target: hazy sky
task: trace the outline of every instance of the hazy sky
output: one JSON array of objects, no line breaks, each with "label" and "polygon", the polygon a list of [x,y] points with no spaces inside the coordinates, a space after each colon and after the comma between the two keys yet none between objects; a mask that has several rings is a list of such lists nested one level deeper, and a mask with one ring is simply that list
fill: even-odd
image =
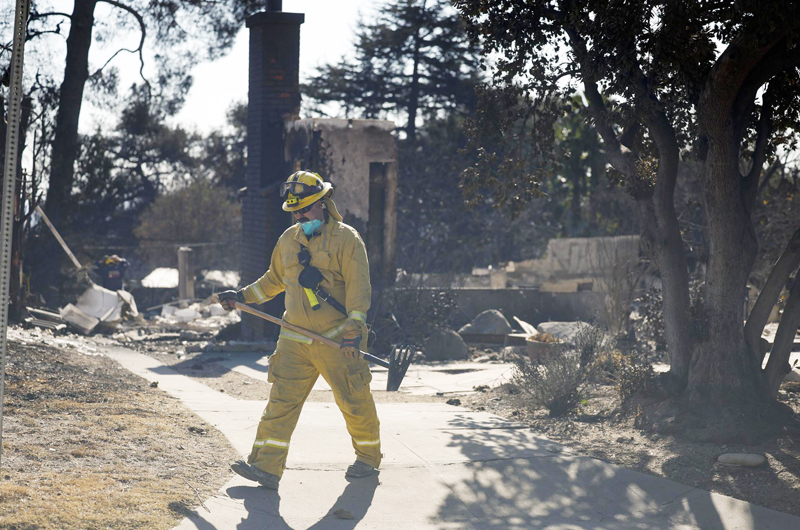
[{"label": "hazy sky", "polygon": [[[206,133],[225,125],[227,111],[233,102],[246,101],[248,86],[248,49],[249,31],[243,24],[234,45],[224,57],[216,61],[198,64],[192,71],[194,81],[183,109],[173,121],[184,127]],[[385,0],[283,0],[283,12],[305,13],[305,23],[301,25],[300,76],[302,81],[314,72],[315,67],[330,62],[336,62],[353,50],[354,32],[361,13],[367,21],[372,19],[377,6],[382,5]],[[25,76],[31,80],[42,64],[56,65],[56,78],[59,83],[66,51],[64,43],[67,33],[63,31],[58,35],[49,34],[34,47],[26,46],[25,63]],[[103,28],[102,24],[94,31],[101,41],[93,43],[90,52],[90,72],[102,65],[120,48],[136,49],[140,37],[138,31],[124,33],[116,32],[113,25]],[[85,97],[79,126],[81,133],[90,134],[97,127],[114,127],[118,119],[117,111],[102,110],[94,105],[91,95]],[[120,76],[119,90],[122,95],[132,83],[140,83],[138,57],[133,54],[121,53],[108,64],[118,69]],[[3,9],[0,24],[4,41],[9,39],[14,17],[14,9]],[[72,2],[67,0],[43,0],[42,11],[70,11]],[[151,79],[155,76],[153,61],[148,59],[158,46],[148,41],[145,45],[145,76]],[[104,3],[99,3],[94,16],[99,22],[110,21],[114,8]]]},{"label": "hazy sky", "polygon": [[[194,80],[185,104],[180,113],[171,121],[184,127],[206,133],[226,124],[226,113],[232,103],[247,100],[249,31],[243,24],[234,45],[224,57],[216,61],[199,63],[191,72]],[[368,21],[374,16],[375,7],[382,5],[383,0],[283,0],[283,12],[305,13],[305,22],[301,25],[300,74],[301,82],[314,72],[316,66],[331,62],[338,62],[344,55],[353,52],[354,32],[361,12]],[[111,43],[103,43],[92,47],[90,54],[91,68],[101,65],[119,48],[135,49],[138,44],[138,31],[116,36]],[[80,122],[81,133],[91,133],[96,126],[113,127],[119,117],[93,106],[91,100],[85,100]],[[123,53],[116,56],[110,64],[120,70],[120,93],[133,83],[140,83],[138,57],[132,54]],[[114,9],[100,3],[96,15],[101,19]],[[155,76],[151,62],[145,57],[145,76],[151,79]],[[145,48],[153,50],[153,43],[148,43]]]},{"label": "hazy sky", "polygon": [[[316,66],[330,62],[335,62],[353,49],[353,34],[360,11],[367,20],[374,11],[374,6],[381,4],[376,0],[283,0],[283,12],[305,13],[305,23],[301,25],[300,74],[302,80],[312,73]],[[226,112],[232,102],[246,100],[248,83],[248,47],[249,31],[243,27],[236,39],[236,43],[227,56],[217,61],[198,65],[193,71],[194,81],[185,106],[176,118],[181,125],[207,132],[224,124]]]}]

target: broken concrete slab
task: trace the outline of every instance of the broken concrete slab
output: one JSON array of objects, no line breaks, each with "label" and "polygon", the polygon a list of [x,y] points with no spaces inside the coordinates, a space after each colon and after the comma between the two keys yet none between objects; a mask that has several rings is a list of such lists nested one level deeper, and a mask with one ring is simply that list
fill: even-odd
[{"label": "broken concrete slab", "polygon": [[95,284],[93,284],[81,294],[75,304],[71,304],[59,309],[59,317],[81,333],[88,335],[101,326],[115,329],[124,317],[134,318],[139,315],[133,296],[124,290],[112,291]]},{"label": "broken concrete slab", "polygon": [[240,280],[240,275],[238,271],[228,270],[208,270],[203,272],[203,281],[217,286],[224,289],[235,289],[239,286]]},{"label": "broken concrete slab", "polygon": [[163,305],[161,314],[162,318],[168,318],[177,322],[182,323],[188,322],[202,317],[202,314],[200,313],[198,304],[192,304],[185,308],[177,308],[171,305]]},{"label": "broken concrete slab", "polygon": [[87,314],[73,304],[67,304],[67,306],[59,309],[61,318],[73,328],[83,334],[88,335],[93,332],[99,323],[100,319]]},{"label": "broken concrete slab", "polygon": [[[80,295],[75,305],[79,310],[85,314],[96,318],[101,322],[112,326],[121,321],[124,313],[127,312],[126,306],[134,299],[128,292],[126,297],[119,295],[117,291],[113,291],[94,284]],[[135,312],[135,302],[133,309]]]}]

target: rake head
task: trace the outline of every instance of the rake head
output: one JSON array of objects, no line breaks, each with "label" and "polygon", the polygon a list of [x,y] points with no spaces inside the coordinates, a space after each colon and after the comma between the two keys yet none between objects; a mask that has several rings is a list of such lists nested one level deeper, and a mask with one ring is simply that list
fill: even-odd
[{"label": "rake head", "polygon": [[394,346],[389,357],[389,364],[387,384],[387,391],[397,391],[412,361],[416,348],[412,345],[401,345],[399,344]]}]

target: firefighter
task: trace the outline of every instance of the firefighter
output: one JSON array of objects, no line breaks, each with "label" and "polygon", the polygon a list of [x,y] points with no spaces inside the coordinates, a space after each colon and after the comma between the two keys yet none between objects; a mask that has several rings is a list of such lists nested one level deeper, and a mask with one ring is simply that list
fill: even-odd
[{"label": "firefighter", "polygon": [[[292,213],[296,223],[282,234],[273,251],[269,268],[261,278],[240,290],[219,293],[220,302],[229,310],[236,301],[258,305],[285,291],[284,320],[340,342],[338,350],[281,327],[276,350],[269,360],[268,380],[272,385],[268,402],[258,426],[255,442],[247,461],[241,460],[231,465],[233,472],[275,490],[283,473],[292,435],[303,405],[320,374],[332,388],[335,400],[344,417],[356,455],[355,463],[347,468],[346,477],[361,478],[373,474],[381,462],[379,422],[370,388],[371,374],[368,364],[358,351],[367,338],[366,316],[370,303],[371,291],[368,260],[364,243],[355,229],[344,223],[332,199],[333,187],[316,173],[300,170],[290,176],[280,189],[284,210]],[[311,266],[318,269],[322,276],[321,287],[344,306],[345,314],[329,303],[317,301],[298,281],[307,261],[308,252]]]}]

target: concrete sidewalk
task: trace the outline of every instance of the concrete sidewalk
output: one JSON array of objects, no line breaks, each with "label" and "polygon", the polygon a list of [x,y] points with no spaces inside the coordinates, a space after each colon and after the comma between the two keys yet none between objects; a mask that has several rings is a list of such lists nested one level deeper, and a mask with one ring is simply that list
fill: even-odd
[{"label": "concrete sidewalk", "polygon": [[[378,404],[385,459],[378,476],[350,481],[344,478],[344,468],[353,461],[353,451],[341,415],[333,403],[306,403],[292,442],[287,469],[278,492],[268,491],[234,475],[215,497],[204,502],[211,512],[200,508],[176,528],[180,530],[320,529],[610,529],[797,530],[800,526],[798,518],[586,457],[571,455],[564,447],[534,435],[522,425],[488,414],[435,403]],[[264,402],[239,401],[167,369],[150,357],[116,347],[107,354],[146,380],[159,382],[159,388],[181,399],[187,406],[226,435],[240,454],[248,453]]]},{"label": "concrete sidewalk", "polygon": [[[514,364],[507,362],[448,362],[450,363],[413,364],[409,367],[399,391],[406,394],[417,395],[440,395],[452,393],[472,393],[476,387],[483,385],[494,387],[510,381]],[[225,354],[214,362],[228,369],[258,380],[267,381],[268,356],[262,352],[246,352],[248,353]],[[371,385],[372,390],[385,390],[387,385],[388,370],[378,366],[372,366],[373,379]],[[331,391],[330,387],[323,378],[319,378],[313,387],[315,391]]]}]

